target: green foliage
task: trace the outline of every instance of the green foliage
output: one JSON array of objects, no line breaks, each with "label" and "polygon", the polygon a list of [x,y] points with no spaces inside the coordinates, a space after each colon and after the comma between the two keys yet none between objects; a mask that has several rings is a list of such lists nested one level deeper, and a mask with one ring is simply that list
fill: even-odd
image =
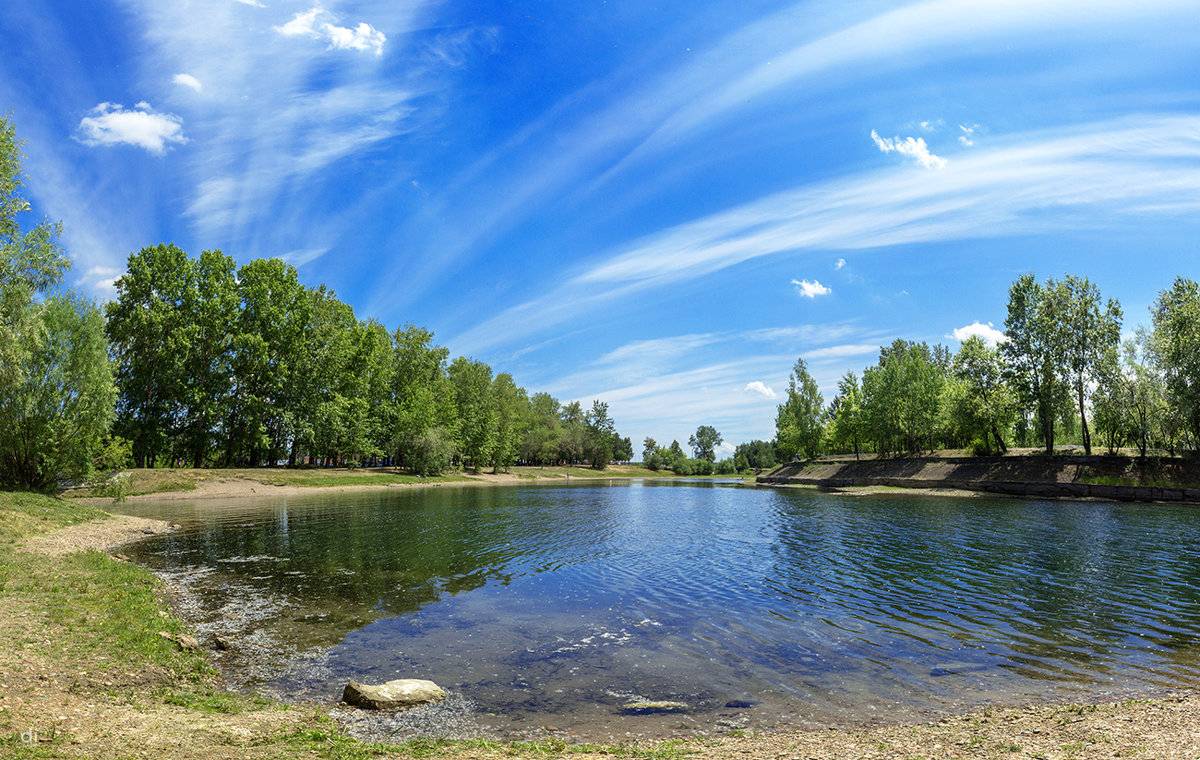
[{"label": "green foliage", "polygon": [[0,486],[51,491],[62,481],[82,481],[91,474],[92,460],[111,424],[114,389],[101,315],[93,304],[70,293],[53,293],[70,263],[57,244],[60,227],[44,221],[23,235],[16,216],[30,207],[20,195],[20,154],[13,127],[6,119],[0,119]]},{"label": "green foliage", "polygon": [[492,453],[496,449],[498,424],[496,410],[491,397],[492,372],[489,366],[482,362],[460,357],[449,366],[448,373],[453,390],[459,426],[458,431],[459,449],[465,464],[477,469],[491,461]]},{"label": "green foliage", "polygon": [[1084,278],[1067,275],[1061,282],[1047,281],[1048,304],[1055,318],[1048,322],[1055,334],[1054,341],[1058,344],[1064,382],[1072,387],[1075,393],[1085,453],[1091,455],[1091,438],[1086,413],[1086,402],[1091,384],[1099,378],[1103,368],[1115,361],[1120,339],[1122,312],[1118,303],[1112,299],[1108,300],[1102,312],[1100,295],[1096,286]]},{"label": "green foliage", "polygon": [[778,464],[775,454],[775,450],[771,443],[759,440],[754,440],[747,443],[740,444],[735,448],[734,460],[737,471],[743,472],[749,469],[772,469]]},{"label": "green foliage", "polygon": [[953,362],[953,375],[956,382],[947,384],[947,407],[951,426],[962,438],[981,441],[983,453],[992,453],[991,441],[995,442],[997,452],[1002,453],[1007,450],[1006,433],[1016,416],[1016,399],[1004,382],[998,349],[989,347],[980,336],[972,336],[963,342]]},{"label": "green foliage", "polygon": [[710,462],[714,462],[716,458],[715,449],[724,441],[721,435],[713,426],[701,425],[689,439],[689,445],[692,449],[695,458],[704,459]]},{"label": "green foliage", "polygon": [[822,443],[824,402],[816,383],[808,372],[803,358],[798,358],[791,373],[786,401],[778,406],[776,424],[776,436],[779,446],[789,457],[793,454],[802,453],[808,458],[816,457],[820,452]]},{"label": "green foliage", "polygon": [[586,431],[585,457],[589,460],[594,469],[605,469],[612,460],[614,451],[615,425],[609,416],[607,403],[594,401],[591,409],[585,417]]},{"label": "green foliage", "polygon": [[1200,286],[1196,281],[1180,277],[1176,279],[1171,288],[1162,292],[1151,308],[1154,355],[1164,375],[1166,393],[1174,418],[1166,421],[1168,430],[1180,434],[1191,448],[1200,448]]}]

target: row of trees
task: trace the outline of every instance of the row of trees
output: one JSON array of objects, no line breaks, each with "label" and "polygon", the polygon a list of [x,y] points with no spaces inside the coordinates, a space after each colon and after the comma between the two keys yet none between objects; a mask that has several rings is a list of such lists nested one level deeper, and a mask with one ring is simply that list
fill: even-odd
[{"label": "row of trees", "polygon": [[770,443],[758,440],[740,444],[735,449],[733,456],[717,461],[716,449],[724,442],[722,436],[713,426],[701,425],[694,434],[689,437],[689,446],[692,450],[693,457],[687,456],[676,439],[668,447],[660,446],[652,437],[645,437],[643,444],[642,461],[645,466],[654,471],[669,469],[679,475],[733,474],[774,467],[777,463],[775,446]]},{"label": "row of trees", "polygon": [[590,462],[597,467],[632,456],[630,442],[618,436],[605,404],[597,401],[586,411],[577,401],[564,405],[544,392],[530,396],[506,373],[495,374],[487,364],[463,356],[450,361],[448,350],[435,344],[430,330],[409,324],[390,332],[376,320],[357,320],[352,308],[324,286],[312,289],[300,283],[295,268],[278,259],[258,259],[240,267],[221,251],[205,251],[195,260],[174,245],[156,245],[130,255],[127,273],[116,281],[117,297],[107,307],[107,329],[116,367],[118,395],[114,433],[130,440],[137,467],[187,463],[193,466],[280,463],[393,463],[424,474],[438,473],[455,461],[472,468],[505,469],[514,463]]},{"label": "row of trees", "polygon": [[1139,328],[1133,337],[1121,343],[1122,310],[1114,299],[1103,300],[1094,283],[1071,275],[1039,282],[1028,273],[1011,284],[1004,339],[995,348],[976,335],[966,340],[955,355],[942,346],[898,340],[880,350],[878,362],[858,375],[850,371],[840,379],[836,396],[827,407],[802,358],[794,366],[785,402],[778,407],[775,444],[782,458],[815,456],[824,451],[860,453],[864,449],[886,455],[946,448],[970,448],[977,453],[1006,452],[1010,441],[1022,446],[1040,445],[1049,453],[1065,438],[1078,443],[1091,455],[1094,437],[1110,452],[1134,445],[1144,457],[1151,448],[1171,451],[1200,449],[1200,289],[1195,282],[1181,277],[1151,306],[1152,328]]},{"label": "row of trees", "polygon": [[221,251],[206,251],[194,259],[174,245],[156,245],[132,254],[105,314],[89,301],[59,287],[70,264],[58,243],[60,225],[43,222],[23,233],[18,216],[31,208],[21,195],[20,149],[11,123],[0,118],[0,487],[47,489],[86,478],[99,458],[132,458],[138,466],[372,462],[398,464],[423,474],[436,474],[456,461],[468,467],[503,469],[514,463],[589,463],[598,468],[633,457],[631,441],[618,435],[605,403],[562,403],[545,393],[527,394],[507,373],[496,374],[483,362],[461,357],[452,360],[428,330],[410,324],[391,332],[374,320],[362,320],[329,289],[304,287],[294,268],[278,259],[257,260],[240,267]]}]

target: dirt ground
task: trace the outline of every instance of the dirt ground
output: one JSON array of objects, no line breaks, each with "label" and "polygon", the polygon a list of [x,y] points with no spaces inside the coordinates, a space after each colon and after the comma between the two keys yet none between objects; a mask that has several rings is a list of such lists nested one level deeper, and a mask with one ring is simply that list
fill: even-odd
[{"label": "dirt ground", "polygon": [[[149,757],[191,759],[344,756],[344,746],[308,740],[298,744],[293,737],[333,729],[318,717],[321,706],[268,707],[235,714],[214,714],[165,703],[152,695],[160,692],[168,675],[148,667],[132,673],[109,669],[100,661],[61,662],[38,654],[38,647],[0,647],[0,724],[11,741],[0,745],[0,756],[128,758]],[[717,760],[751,760],[964,758],[1200,758],[1200,694],[1182,693],[1158,698],[1072,706],[1046,705],[1007,709],[991,708],[928,723],[864,725],[859,727],[694,739],[676,748],[681,754]],[[25,550],[57,556],[78,550],[110,546],[169,528],[166,523],[124,517],[81,524],[26,541]],[[69,632],[40,622],[19,604],[0,615],[0,640],[38,643]],[[547,750],[450,746],[444,754],[463,758],[508,757],[525,754],[547,757]],[[224,496],[264,486],[220,483]],[[552,756],[595,757],[597,753],[556,749]],[[400,749],[396,756],[412,756],[412,749]],[[391,753],[370,751],[370,755],[386,757]]]}]

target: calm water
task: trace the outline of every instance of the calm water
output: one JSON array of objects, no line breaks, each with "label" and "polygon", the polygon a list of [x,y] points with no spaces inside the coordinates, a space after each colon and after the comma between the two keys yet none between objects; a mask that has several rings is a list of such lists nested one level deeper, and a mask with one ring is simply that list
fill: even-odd
[{"label": "calm water", "polygon": [[[132,513],[169,518],[184,525],[179,533],[142,542],[131,553],[187,590],[202,634],[231,633],[243,643],[225,662],[234,678],[304,698],[336,700],[346,679],[376,682],[398,677],[428,677],[475,704],[472,720],[501,733],[551,725],[583,736],[616,737],[698,728],[763,727],[898,718],[961,707],[1194,685],[1200,680],[1200,511],[1172,506],[886,496],[861,497],[749,488],[729,484],[638,481],[623,484],[379,491],[220,506],[202,502],[124,505]],[[630,696],[684,701],[692,708],[686,716],[624,717],[618,708]]]}]

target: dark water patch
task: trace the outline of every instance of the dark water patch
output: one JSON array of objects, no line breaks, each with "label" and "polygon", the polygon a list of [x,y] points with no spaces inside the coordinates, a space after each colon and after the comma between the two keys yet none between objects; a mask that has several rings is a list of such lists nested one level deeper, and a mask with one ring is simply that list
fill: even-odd
[{"label": "dark water patch", "polygon": [[[233,628],[249,645],[226,664],[237,678],[301,698],[336,701],[346,680],[434,679],[471,706],[481,732],[524,735],[548,725],[584,738],[616,738],[775,725],[807,726],[908,717],[969,705],[1084,698],[1110,692],[1188,686],[1200,682],[1200,512],[1176,506],[879,496],[870,498],[741,488],[708,483],[658,485],[650,481],[623,485],[363,492],[232,507],[185,503],[128,505],[131,512],[174,520],[185,527],[132,548],[138,559],[186,585],[202,633]],[[621,707],[632,699],[686,703],[682,715],[627,715]]]}]

